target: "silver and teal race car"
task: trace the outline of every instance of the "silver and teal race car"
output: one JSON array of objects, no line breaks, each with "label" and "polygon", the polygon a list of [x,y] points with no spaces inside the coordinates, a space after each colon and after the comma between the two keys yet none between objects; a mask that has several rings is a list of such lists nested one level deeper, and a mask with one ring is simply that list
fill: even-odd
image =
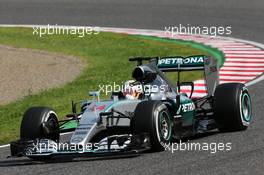
[{"label": "silver and teal race car", "polygon": [[[51,108],[43,107],[33,107],[27,110],[24,115],[22,120],[20,134],[20,140],[11,142],[11,156],[26,156],[33,159],[44,160],[59,156],[84,156],[88,157],[97,156],[130,155],[148,150],[156,151],[160,151],[164,150],[164,146],[168,145],[175,140],[179,140],[217,129],[221,132],[246,130],[252,119],[251,99],[248,91],[244,84],[234,83],[219,84],[219,76],[217,62],[213,57],[195,55],[197,56],[183,57],[179,56],[169,57],[141,57],[131,58],[130,61],[135,61],[137,64],[132,73],[133,81],[127,81],[124,88],[120,91],[112,92],[109,99],[105,100],[100,100],[98,92],[91,92],[90,95],[94,97],[93,100],[85,100],[78,102],[72,102],[72,113],[65,116],[69,119],[59,121],[55,112]],[[194,82],[185,82],[180,80],[180,73],[184,71],[198,71],[204,71],[204,77],[206,84],[207,95],[200,98],[193,98]],[[171,72],[177,74],[177,82],[170,82],[166,76],[167,72]],[[71,132],[69,140],[63,143],[59,136],[66,132]],[[181,86],[190,86],[191,94],[181,92]]]}]

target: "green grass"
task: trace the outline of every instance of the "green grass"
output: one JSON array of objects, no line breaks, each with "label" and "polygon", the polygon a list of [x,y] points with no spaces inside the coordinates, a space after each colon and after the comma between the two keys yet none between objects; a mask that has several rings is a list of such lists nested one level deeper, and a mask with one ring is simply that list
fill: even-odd
[{"label": "green grass", "polygon": [[[141,38],[137,36],[131,36],[123,34],[101,33],[98,35],[91,35],[81,38],[76,36],[62,35],[45,36],[41,38],[32,34],[33,30],[21,28],[0,28],[0,44],[11,45],[11,46],[35,49],[75,56],[83,60],[87,63],[86,67],[78,77],[72,82],[58,88],[42,92],[36,95],[27,96],[22,99],[4,106],[0,106],[0,144],[6,143],[12,140],[19,138],[19,130],[22,117],[25,110],[32,106],[51,106],[61,117],[71,111],[71,100],[75,100],[88,98],[88,90],[99,90],[99,84],[108,84],[113,82],[120,83],[127,79],[131,79],[131,73],[135,64],[128,62],[128,58],[134,56],[154,56],[177,55],[187,56],[193,54],[206,54],[205,52],[191,47],[187,45],[178,45],[174,43]],[[185,75],[182,79],[194,79],[199,78],[200,74]]]}]

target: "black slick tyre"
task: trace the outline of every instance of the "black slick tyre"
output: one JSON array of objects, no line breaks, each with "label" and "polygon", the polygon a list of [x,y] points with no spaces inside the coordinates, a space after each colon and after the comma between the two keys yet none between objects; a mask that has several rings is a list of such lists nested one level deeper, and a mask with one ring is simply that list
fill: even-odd
[{"label": "black slick tyre", "polygon": [[232,131],[237,131],[246,130],[250,123],[252,119],[252,112],[251,99],[247,89],[244,84],[238,83],[225,83],[227,84],[222,84],[217,87],[214,96],[213,100],[214,98],[213,106],[215,118],[219,130],[223,132]]},{"label": "black slick tyre", "polygon": [[146,133],[148,134],[150,138],[151,150],[154,151],[163,151],[164,149],[164,144],[169,144],[171,140],[172,136],[172,119],[168,109],[167,109],[166,105],[159,101],[144,101],[140,103],[139,103],[136,108],[133,120],[133,133],[138,134]]}]

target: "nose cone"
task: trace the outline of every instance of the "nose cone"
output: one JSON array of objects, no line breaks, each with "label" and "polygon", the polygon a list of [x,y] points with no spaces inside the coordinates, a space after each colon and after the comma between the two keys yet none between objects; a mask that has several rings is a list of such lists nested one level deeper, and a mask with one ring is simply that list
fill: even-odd
[{"label": "nose cone", "polygon": [[96,133],[100,132],[100,131],[105,128],[99,127],[98,127],[97,123],[99,120],[99,114],[108,110],[113,103],[113,101],[108,101],[104,102],[94,102],[89,105],[86,109],[82,115],[81,119],[78,125],[71,138],[70,143],[73,144],[85,144],[89,142]]}]

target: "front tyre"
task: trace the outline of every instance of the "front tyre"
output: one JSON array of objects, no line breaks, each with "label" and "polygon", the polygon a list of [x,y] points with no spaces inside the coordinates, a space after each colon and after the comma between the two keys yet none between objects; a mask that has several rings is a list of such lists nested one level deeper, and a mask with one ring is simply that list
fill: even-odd
[{"label": "front tyre", "polygon": [[[56,142],[58,142],[60,137],[59,128],[59,124],[58,120],[57,115],[52,109],[45,107],[32,107],[27,110],[24,115],[22,121],[20,131],[20,136],[21,140],[28,140],[41,139],[43,138],[52,140]],[[42,161],[46,161],[52,158],[52,156],[48,155],[49,156],[44,155],[42,156],[27,156],[30,158],[36,160]]]},{"label": "front tyre", "polygon": [[60,137],[59,130],[59,125],[57,115],[52,109],[45,107],[32,107],[27,110],[24,115],[22,121],[20,129],[20,138],[23,140],[31,140],[44,138],[54,140],[52,141],[58,142]]},{"label": "front tyre", "polygon": [[150,139],[151,149],[154,151],[163,151],[164,149],[164,144],[168,144],[171,142],[172,134],[172,119],[168,109],[167,109],[166,105],[159,101],[144,101],[140,103],[139,103],[136,108],[133,120],[133,131],[131,131],[135,134],[141,134],[145,133],[149,134]]},{"label": "front tyre", "polygon": [[218,124],[218,129],[223,132],[228,131],[237,131],[246,130],[250,123],[252,119],[252,108],[251,99],[247,89],[244,84],[238,83],[225,83],[227,84],[222,84],[217,87],[214,96],[214,101],[213,105],[216,123]]}]

